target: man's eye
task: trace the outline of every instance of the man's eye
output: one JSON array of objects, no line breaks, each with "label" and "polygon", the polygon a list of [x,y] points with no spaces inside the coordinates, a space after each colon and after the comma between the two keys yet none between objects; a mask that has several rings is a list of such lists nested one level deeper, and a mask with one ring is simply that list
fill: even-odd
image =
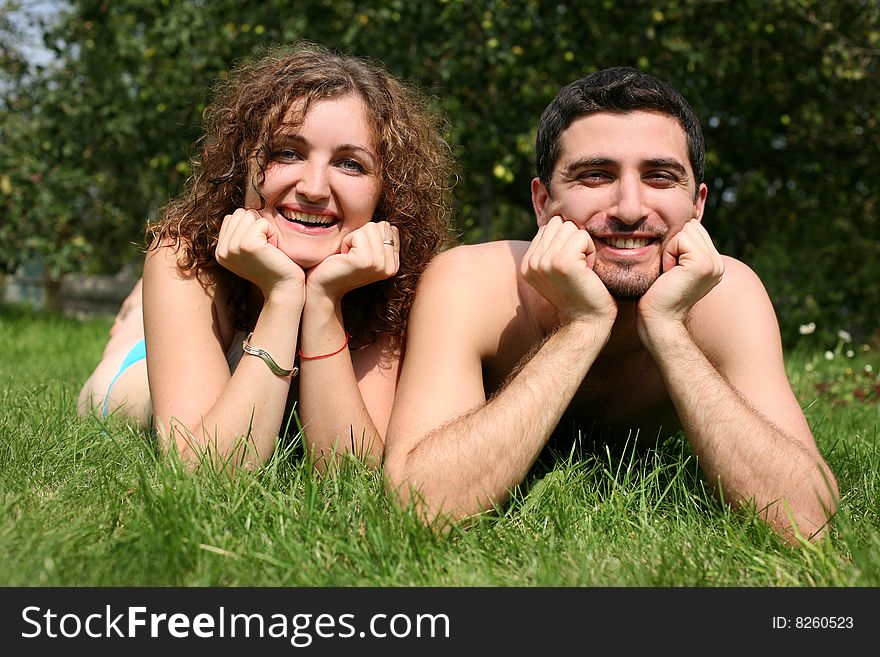
[{"label": "man's eye", "polygon": [[672,174],[665,172],[652,172],[646,176],[646,180],[656,185],[663,186],[671,185],[675,182],[675,178]]},{"label": "man's eye", "polygon": [[585,171],[578,175],[578,179],[583,181],[592,182],[598,182],[610,179],[610,177],[607,173],[599,171]]}]

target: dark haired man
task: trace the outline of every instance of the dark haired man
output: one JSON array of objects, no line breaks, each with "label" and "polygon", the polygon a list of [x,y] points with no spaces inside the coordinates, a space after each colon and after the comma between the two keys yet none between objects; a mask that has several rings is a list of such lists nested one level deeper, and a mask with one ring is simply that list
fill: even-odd
[{"label": "dark haired man", "polygon": [[683,97],[665,82],[629,67],[596,72],[563,88],[541,117],[537,140],[537,173],[530,190],[539,228],[532,242],[507,241],[457,247],[438,257],[424,274],[410,318],[406,355],[386,443],[386,485],[404,502],[415,501],[425,519],[442,514],[458,519],[500,504],[526,475],[556,429],[574,422],[606,441],[633,435],[651,439],[683,431],[705,476],[728,504],[754,504],[763,519],[789,542],[820,536],[837,503],[838,489],[787,380],[775,312],[761,281],[744,263],[718,253],[702,224],[707,188],[702,181],[705,149],[700,123]]}]

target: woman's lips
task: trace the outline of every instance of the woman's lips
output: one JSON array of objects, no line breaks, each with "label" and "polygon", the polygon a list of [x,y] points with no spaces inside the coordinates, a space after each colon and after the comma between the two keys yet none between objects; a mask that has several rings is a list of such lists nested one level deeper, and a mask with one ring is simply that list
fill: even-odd
[{"label": "woman's lips", "polygon": [[340,223],[340,219],[334,214],[324,214],[312,213],[286,208],[278,207],[277,211],[291,229],[298,233],[315,235],[327,233],[334,228]]},{"label": "woman's lips", "polygon": [[338,217],[332,214],[318,214],[284,208],[277,208],[278,212],[286,221],[303,225],[309,227],[317,226],[322,227],[333,225],[339,221]]}]

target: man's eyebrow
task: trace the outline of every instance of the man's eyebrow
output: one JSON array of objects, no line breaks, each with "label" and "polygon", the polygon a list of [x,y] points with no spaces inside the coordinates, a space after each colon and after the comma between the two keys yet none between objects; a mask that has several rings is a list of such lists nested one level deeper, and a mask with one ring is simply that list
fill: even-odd
[{"label": "man's eyebrow", "polygon": [[[611,158],[601,157],[586,157],[575,160],[571,162],[561,171],[562,175],[570,177],[583,169],[593,167],[605,167],[617,165],[617,161]],[[643,162],[643,166],[646,167],[671,170],[683,178],[688,178],[687,168],[681,162],[676,159],[668,158],[651,158]]]},{"label": "man's eyebrow", "polygon": [[675,159],[659,158],[655,159],[650,159],[645,161],[645,165],[652,168],[665,169],[671,170],[678,174],[682,178],[688,178],[687,168],[682,163]]},{"label": "man's eyebrow", "polygon": [[615,164],[615,160],[605,157],[584,157],[569,163],[561,172],[564,176],[571,176],[582,169],[592,167],[603,167]]}]

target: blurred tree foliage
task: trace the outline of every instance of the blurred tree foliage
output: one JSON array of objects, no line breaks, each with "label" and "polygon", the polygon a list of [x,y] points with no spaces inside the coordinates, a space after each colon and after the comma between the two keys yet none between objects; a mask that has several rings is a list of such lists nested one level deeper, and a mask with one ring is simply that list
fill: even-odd
[{"label": "blurred tree foliage", "polygon": [[189,157],[212,80],[224,75],[231,64],[270,45],[305,39],[376,60],[430,93],[445,116],[462,175],[455,188],[460,236],[466,242],[512,237],[528,239],[535,233],[529,197],[535,127],[541,112],[561,86],[590,71],[613,65],[635,65],[671,82],[685,94],[704,123],[709,149],[707,176],[710,192],[706,223],[721,251],[745,260],[762,276],[776,305],[786,341],[796,338],[798,325],[813,322],[830,337],[841,328],[864,340],[880,327],[880,231],[877,206],[880,178],[878,114],[880,35],[880,0],[673,0],[663,3],[639,0],[597,0],[591,3],[509,0],[413,2],[409,0],[308,0],[241,3],[230,0],[73,0],[42,27],[44,42],[56,58],[46,66],[31,67],[16,48],[16,25],[0,16],[0,266],[8,271],[31,253],[41,253],[52,278],[69,271],[113,271],[136,258],[145,219],[180,189],[190,172]]}]

